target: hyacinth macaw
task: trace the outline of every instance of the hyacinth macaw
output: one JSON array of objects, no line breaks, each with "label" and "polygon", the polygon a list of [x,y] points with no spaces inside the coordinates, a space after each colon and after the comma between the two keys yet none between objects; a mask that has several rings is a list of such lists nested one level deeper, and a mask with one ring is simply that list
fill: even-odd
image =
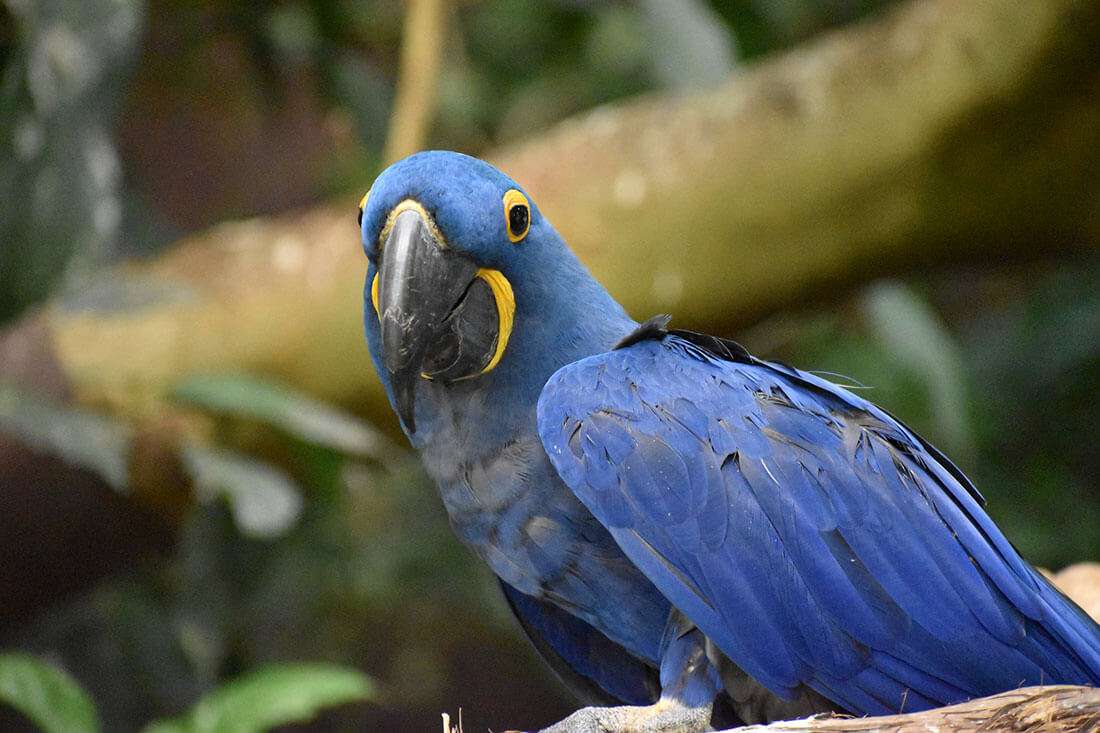
[{"label": "hyacinth macaw", "polygon": [[364,298],[366,336],[372,359],[401,424],[440,491],[456,534],[496,573],[509,603],[534,645],[565,682],[590,705],[551,730],[702,729],[721,714],[750,723],[832,710],[860,715],[916,711],[1033,683],[1100,683],[1100,627],[1025,562],[984,512],[982,496],[948,459],[885,410],[814,374],[756,358],[732,341],[666,328],[665,318],[638,323],[595,281],[518,185],[486,162],[455,153],[426,151],[393,164],[378,177],[360,206],[362,241],[369,261]]}]

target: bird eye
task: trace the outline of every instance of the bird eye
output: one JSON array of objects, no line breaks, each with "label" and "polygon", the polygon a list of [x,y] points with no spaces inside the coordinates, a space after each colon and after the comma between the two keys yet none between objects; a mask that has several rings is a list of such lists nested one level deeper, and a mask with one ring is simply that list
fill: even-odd
[{"label": "bird eye", "polygon": [[361,228],[362,225],[362,220],[364,213],[365,207],[370,193],[369,189],[368,192],[364,195],[359,203],[358,210],[358,223]]},{"label": "bird eye", "polygon": [[511,189],[504,195],[503,200],[506,216],[509,241],[518,242],[526,236],[530,227],[530,211],[528,202],[524,194],[515,189]]}]

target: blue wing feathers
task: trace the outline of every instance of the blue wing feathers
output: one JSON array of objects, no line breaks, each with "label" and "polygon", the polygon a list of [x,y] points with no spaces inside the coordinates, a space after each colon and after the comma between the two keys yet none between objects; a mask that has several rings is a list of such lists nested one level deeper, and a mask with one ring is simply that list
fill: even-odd
[{"label": "blue wing feathers", "polygon": [[1034,682],[1100,682],[1100,629],[1026,565],[981,508],[981,497],[956,467],[885,411],[813,375],[752,359],[740,351],[725,359],[676,333],[633,341],[629,347],[586,359],[559,370],[544,387],[538,406],[539,433],[558,473],[654,584],[737,664],[775,692],[789,695],[805,683],[853,711],[913,710]]}]

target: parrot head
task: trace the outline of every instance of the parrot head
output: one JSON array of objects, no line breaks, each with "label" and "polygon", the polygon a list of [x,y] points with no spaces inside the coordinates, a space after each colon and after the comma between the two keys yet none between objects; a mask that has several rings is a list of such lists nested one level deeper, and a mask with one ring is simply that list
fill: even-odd
[{"label": "parrot head", "polygon": [[[590,277],[517,183],[485,162],[454,152],[432,151],[416,154],[394,164],[381,173],[359,205],[362,240],[369,262],[364,302],[369,344],[394,407],[409,434],[416,433],[415,410],[416,394],[426,380],[445,385],[482,378],[500,368],[502,360],[515,362],[516,332],[522,328],[529,334],[554,320],[553,303],[567,292],[584,293],[593,286],[610,299]],[[529,367],[535,363],[535,354],[527,353],[524,360]]]}]

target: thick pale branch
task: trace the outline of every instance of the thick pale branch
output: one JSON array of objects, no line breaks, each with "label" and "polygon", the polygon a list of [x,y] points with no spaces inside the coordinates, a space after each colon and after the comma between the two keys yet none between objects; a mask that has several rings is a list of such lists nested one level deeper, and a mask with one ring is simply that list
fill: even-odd
[{"label": "thick pale branch", "polygon": [[[659,95],[596,111],[492,159],[522,182],[600,279],[639,317],[670,310],[679,324],[701,327],[742,322],[785,302],[809,297],[823,289],[933,259],[996,257],[1074,247],[1095,252],[1100,241],[1100,78],[1094,51],[1100,44],[1100,0],[915,0],[874,22],[841,31],[745,70],[722,87],[680,95]],[[128,415],[158,413],[163,393],[185,376],[203,370],[265,372],[339,403],[362,405],[380,398],[358,325],[365,262],[356,239],[354,199],[299,215],[229,224],[189,239],[155,261],[129,264],[108,272],[78,300],[55,301],[43,318],[56,360],[78,401]]]},{"label": "thick pale branch", "polygon": [[1100,725],[1100,689],[1074,686],[1045,686],[1023,688],[951,706],[916,713],[866,718],[813,718],[775,723],[764,726],[750,726],[733,729],[738,733],[918,733],[958,733],[982,731],[986,733],[1053,733],[1094,730]]},{"label": "thick pale branch", "polygon": [[765,310],[843,283],[934,260],[1009,256],[1086,245],[1095,251],[1100,235],[1100,71],[1094,51],[1100,44],[1100,3],[1086,0],[932,0],[909,3],[882,19],[835,33],[750,69],[719,87],[676,98],[662,96],[588,114],[495,159],[526,186],[578,253],[631,311],[643,316],[662,311],[675,313],[678,322],[713,323],[749,318]]}]

